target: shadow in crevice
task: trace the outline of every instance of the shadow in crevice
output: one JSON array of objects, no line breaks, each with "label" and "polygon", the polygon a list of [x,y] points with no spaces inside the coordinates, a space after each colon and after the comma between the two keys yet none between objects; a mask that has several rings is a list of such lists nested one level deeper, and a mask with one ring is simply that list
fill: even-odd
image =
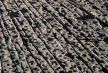
[{"label": "shadow in crevice", "polygon": [[90,14],[88,15],[86,15],[78,17],[77,19],[82,20],[94,19],[96,17],[94,15]]},{"label": "shadow in crevice", "polygon": [[4,12],[1,8],[0,10],[0,14],[2,14]]},{"label": "shadow in crevice", "polygon": [[80,20],[87,20],[88,19],[87,15],[85,16],[81,16],[76,19]]},{"label": "shadow in crevice", "polygon": [[20,11],[25,14],[25,13],[29,11],[25,8],[22,8]]},{"label": "shadow in crevice", "polygon": [[103,5],[105,6],[107,11],[108,11],[108,2],[105,2]]},{"label": "shadow in crevice", "polygon": [[19,17],[19,12],[17,10],[16,12],[10,11],[8,14],[8,16],[12,17],[10,18]]}]

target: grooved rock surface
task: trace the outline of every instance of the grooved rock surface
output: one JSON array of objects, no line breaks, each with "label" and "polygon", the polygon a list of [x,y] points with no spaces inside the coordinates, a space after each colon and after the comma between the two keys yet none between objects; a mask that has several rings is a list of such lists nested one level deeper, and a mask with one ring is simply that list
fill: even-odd
[{"label": "grooved rock surface", "polygon": [[108,0],[0,0],[0,73],[108,73]]}]

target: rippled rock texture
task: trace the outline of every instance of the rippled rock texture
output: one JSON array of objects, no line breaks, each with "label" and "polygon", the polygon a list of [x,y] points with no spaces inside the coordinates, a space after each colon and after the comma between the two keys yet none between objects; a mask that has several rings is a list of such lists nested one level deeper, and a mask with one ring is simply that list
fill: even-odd
[{"label": "rippled rock texture", "polygon": [[0,73],[108,73],[108,0],[0,0]]}]

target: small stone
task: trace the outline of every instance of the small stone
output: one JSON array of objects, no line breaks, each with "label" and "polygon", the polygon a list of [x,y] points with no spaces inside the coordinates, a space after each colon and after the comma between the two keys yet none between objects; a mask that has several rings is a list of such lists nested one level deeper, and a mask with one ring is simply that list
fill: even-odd
[{"label": "small stone", "polygon": [[86,16],[90,19],[92,19],[96,18],[96,13],[92,12],[91,12]]}]

